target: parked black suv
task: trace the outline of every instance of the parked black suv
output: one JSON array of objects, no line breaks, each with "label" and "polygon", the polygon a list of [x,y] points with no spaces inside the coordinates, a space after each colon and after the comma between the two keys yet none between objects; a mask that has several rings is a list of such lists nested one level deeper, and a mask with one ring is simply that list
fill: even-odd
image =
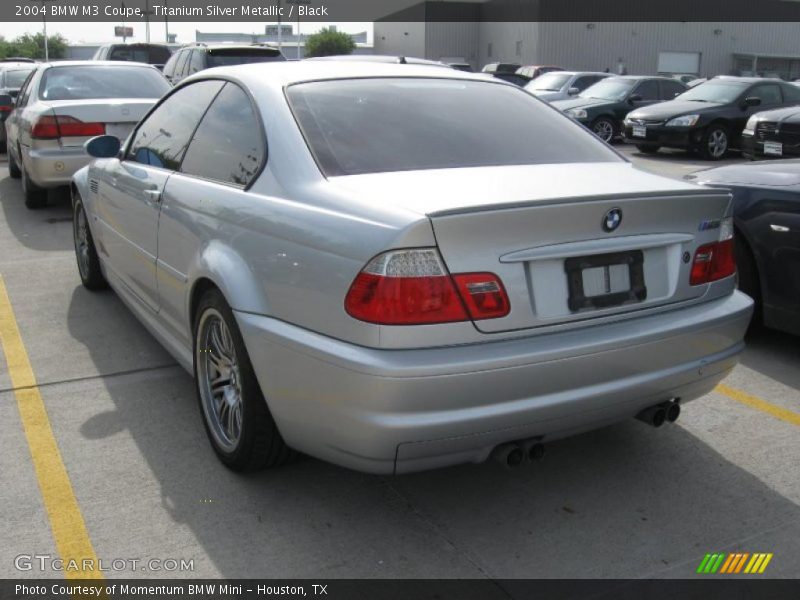
[{"label": "parked black suv", "polygon": [[692,88],[673,100],[641,108],[629,113],[625,121],[625,138],[636,145],[639,150],[646,153],[656,153],[660,147],[680,148],[698,151],[705,159],[716,160],[724,157],[730,147],[740,147],[741,134],[749,118],[756,112],[788,105],[800,104],[800,88],[778,79],[744,77],[718,76]]},{"label": "parked black suv", "polygon": [[164,75],[172,84],[176,84],[187,76],[208,68],[252,63],[278,61],[285,61],[286,59],[278,48],[267,44],[240,45],[228,44],[210,45],[202,43],[197,43],[182,48],[174,54],[164,67]]},{"label": "parked black suv", "polygon": [[101,46],[95,53],[92,60],[100,60],[123,61],[140,62],[153,65],[160,69],[164,68],[172,53],[168,46],[161,44],[139,43],[132,43],[130,44],[109,44]]}]

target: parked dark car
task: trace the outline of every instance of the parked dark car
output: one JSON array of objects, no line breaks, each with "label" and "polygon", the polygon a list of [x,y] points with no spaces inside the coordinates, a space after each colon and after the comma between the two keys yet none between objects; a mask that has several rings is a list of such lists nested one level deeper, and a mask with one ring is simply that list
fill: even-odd
[{"label": "parked dark car", "polygon": [[494,77],[521,87],[524,87],[529,84],[532,80],[528,77],[517,73],[513,73],[501,71],[489,73]]},{"label": "parked dark car", "polygon": [[162,70],[173,53],[168,46],[161,44],[139,43],[132,43],[130,44],[107,44],[100,47],[95,53],[92,60],[126,61],[135,62],[140,62],[153,65]]},{"label": "parked dark car", "polygon": [[324,61],[367,62],[391,64],[401,64],[431,66],[443,68],[456,68],[448,64],[438,61],[408,56],[396,55],[352,54],[350,55],[334,55],[306,58],[305,61]]},{"label": "parked dark car", "polygon": [[[0,61],[0,95],[4,96],[6,95],[13,99],[16,98],[22,85],[36,66],[32,60],[7,60]],[[14,107],[7,104],[0,105],[0,153],[6,152],[6,135],[5,122]]]},{"label": "parked dark car", "polygon": [[278,48],[270,45],[262,44],[245,45],[223,44],[210,45],[203,43],[197,43],[182,48],[176,51],[164,67],[164,74],[173,85],[190,75],[209,68],[242,64],[278,61],[286,61],[286,59]]},{"label": "parked dark car", "polygon": [[701,171],[687,176],[692,181],[710,186],[727,188],[732,191],[735,234],[735,251],[740,289],[756,300],[757,319],[760,312],[765,326],[800,336],[800,160],[788,160],[738,164]]},{"label": "parked dark car", "polygon": [[793,156],[800,156],[800,106],[789,107],[756,113],[748,121],[742,133],[741,140],[741,148],[744,155],[751,158]]},{"label": "parked dark car", "polygon": [[445,63],[452,68],[458,70],[465,72],[473,72],[473,68],[471,64],[468,63],[452,62],[450,63]]},{"label": "parked dark car", "polygon": [[551,102],[552,105],[590,129],[604,141],[610,142],[621,135],[623,120],[630,111],[671,98],[687,89],[684,84],[672,78],[649,76],[617,76],[607,78],[591,86],[572,99]]},{"label": "parked dark car", "polygon": [[482,72],[485,73],[494,74],[499,72],[504,73],[515,73],[522,65],[515,63],[489,63],[483,67]]},{"label": "parked dark car", "polygon": [[553,66],[530,65],[521,67],[515,72],[519,75],[525,76],[532,80],[546,73],[556,71],[563,71],[563,67]]},{"label": "parked dark car", "polygon": [[702,157],[709,160],[722,159],[731,147],[740,147],[740,137],[747,121],[755,113],[764,109],[800,103],[800,88],[777,79],[742,77],[718,76],[689,90],[675,99],[631,112],[625,123],[625,137],[644,153],[655,153],[662,147],[686,149],[699,152]]}]

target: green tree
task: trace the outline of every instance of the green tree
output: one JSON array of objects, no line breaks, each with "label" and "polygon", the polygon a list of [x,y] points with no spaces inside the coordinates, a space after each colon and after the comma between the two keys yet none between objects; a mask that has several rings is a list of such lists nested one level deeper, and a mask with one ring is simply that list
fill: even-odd
[{"label": "green tree", "polygon": [[[44,35],[40,33],[31,34],[27,33],[20,36],[10,41],[4,39],[0,39],[0,58],[16,56],[38,59],[42,59],[45,57],[44,46]],[[60,34],[48,36],[48,51],[50,59],[66,58],[67,50],[68,41]]]},{"label": "green tree", "polygon": [[305,57],[311,57],[341,55],[351,54],[356,46],[351,36],[346,33],[337,31],[332,28],[324,28],[308,37],[306,41],[305,52]]}]

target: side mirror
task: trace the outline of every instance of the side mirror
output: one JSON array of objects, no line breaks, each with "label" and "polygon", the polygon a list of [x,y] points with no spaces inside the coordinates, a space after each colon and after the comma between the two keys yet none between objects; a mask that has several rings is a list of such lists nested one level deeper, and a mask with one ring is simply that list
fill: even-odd
[{"label": "side mirror", "polygon": [[631,103],[638,102],[642,100],[642,96],[638,94],[631,94],[633,95],[629,96],[628,101]]},{"label": "side mirror", "polygon": [[0,94],[0,112],[9,112],[13,110],[15,105],[14,99],[10,95],[6,94]]},{"label": "side mirror", "polygon": [[92,138],[84,144],[84,149],[88,155],[97,158],[109,158],[116,157],[119,153],[121,146],[121,142],[117,137],[109,135],[103,135]]},{"label": "side mirror", "polygon": [[749,97],[745,98],[744,103],[745,107],[755,107],[760,106],[762,102],[761,98],[757,97]]},{"label": "side mirror", "polygon": [[568,91],[568,95],[572,96],[580,93],[580,89],[576,87],[570,87]]}]

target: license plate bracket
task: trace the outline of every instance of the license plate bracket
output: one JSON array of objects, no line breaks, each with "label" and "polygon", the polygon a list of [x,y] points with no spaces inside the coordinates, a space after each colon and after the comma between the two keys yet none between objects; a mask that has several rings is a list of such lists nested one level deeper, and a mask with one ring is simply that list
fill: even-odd
[{"label": "license plate bracket", "polygon": [[[637,250],[582,257],[566,258],[564,266],[568,282],[568,306],[571,312],[576,312],[586,309],[608,308],[628,303],[641,302],[647,298],[647,289],[645,284],[643,264],[644,256],[642,250]],[[591,296],[587,295],[584,289],[583,270],[588,269],[594,269],[599,267],[608,269],[617,265],[627,265],[630,285],[628,290]]]}]

